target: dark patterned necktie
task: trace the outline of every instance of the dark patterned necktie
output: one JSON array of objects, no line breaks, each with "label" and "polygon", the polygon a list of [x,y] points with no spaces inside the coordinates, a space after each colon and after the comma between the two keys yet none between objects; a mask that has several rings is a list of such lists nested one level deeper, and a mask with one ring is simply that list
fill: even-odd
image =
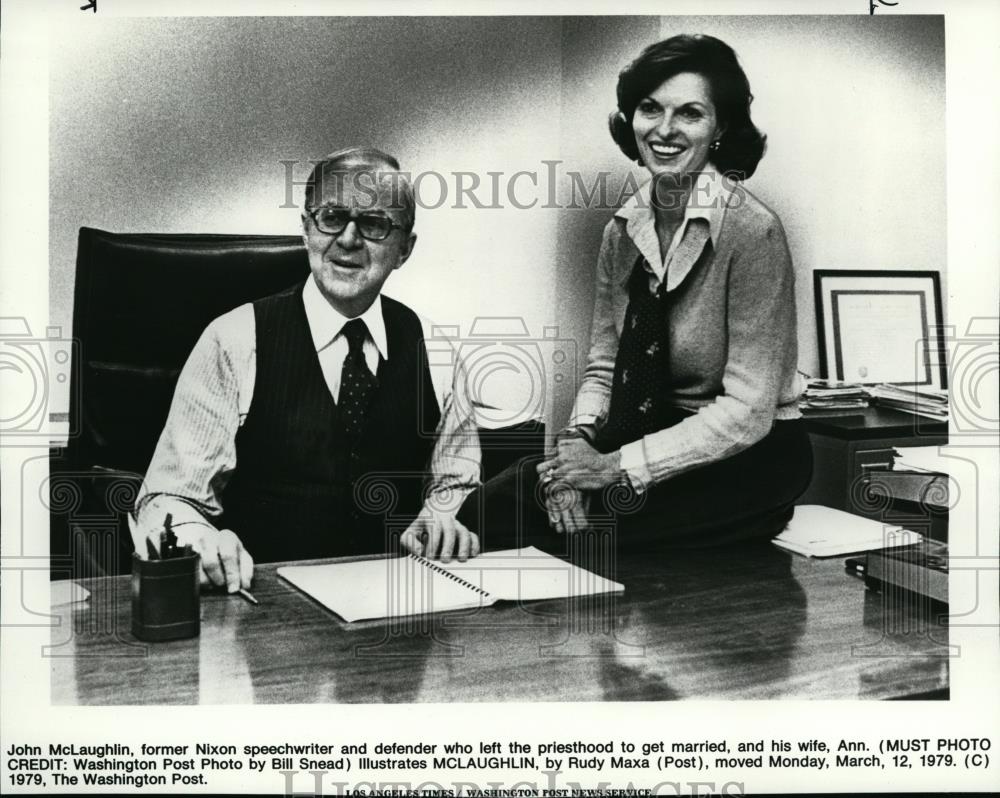
[{"label": "dark patterned necktie", "polygon": [[649,291],[649,274],[641,258],[635,265],[629,281],[629,303],[615,361],[609,409],[606,422],[599,432],[595,445],[602,452],[612,451],[662,428],[669,410],[665,403],[669,383],[668,334],[670,300],[663,280],[654,294]]},{"label": "dark patterned necktie", "polygon": [[347,338],[349,349],[343,364],[338,404],[341,420],[345,430],[352,437],[360,434],[364,420],[364,416],[377,385],[376,378],[367,365],[363,350],[364,343],[368,336],[367,327],[361,319],[352,319],[342,329],[342,334]]}]

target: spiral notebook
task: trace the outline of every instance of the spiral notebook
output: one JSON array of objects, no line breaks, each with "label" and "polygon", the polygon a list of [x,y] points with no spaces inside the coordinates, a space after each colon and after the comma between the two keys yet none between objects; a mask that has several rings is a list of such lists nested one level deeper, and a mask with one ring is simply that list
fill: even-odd
[{"label": "spiral notebook", "polygon": [[443,563],[415,555],[399,557],[324,564],[280,567],[276,570],[279,576],[348,622],[409,616],[489,606],[501,600],[529,601],[623,592],[624,586],[532,547],[487,553],[463,562]]}]

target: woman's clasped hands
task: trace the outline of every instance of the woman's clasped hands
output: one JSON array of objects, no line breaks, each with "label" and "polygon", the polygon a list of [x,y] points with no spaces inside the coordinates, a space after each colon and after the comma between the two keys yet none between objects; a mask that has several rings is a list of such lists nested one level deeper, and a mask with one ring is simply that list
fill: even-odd
[{"label": "woman's clasped hands", "polygon": [[604,454],[596,450],[583,436],[563,437],[558,440],[555,454],[538,464],[537,469],[550,524],[556,532],[569,534],[587,529],[588,491],[600,490],[619,481],[621,472],[619,450]]}]

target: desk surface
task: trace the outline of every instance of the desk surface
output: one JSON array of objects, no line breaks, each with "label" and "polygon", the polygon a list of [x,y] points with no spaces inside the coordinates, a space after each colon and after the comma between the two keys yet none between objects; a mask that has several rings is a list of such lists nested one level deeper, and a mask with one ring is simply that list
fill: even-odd
[{"label": "desk surface", "polygon": [[850,440],[862,440],[893,437],[936,438],[941,437],[948,438],[948,422],[929,418],[886,407],[873,406],[865,408],[842,410],[811,411],[802,414],[809,432]]},{"label": "desk surface", "polygon": [[87,603],[53,609],[61,623],[52,632],[52,701],[56,704],[274,703],[666,700],[694,698],[897,698],[932,693],[948,695],[948,633],[928,608],[867,591],[861,581],[844,573],[842,558],[819,561],[791,556],[767,544],[727,550],[620,557],[611,567],[596,568],[626,584],[625,595],[517,604],[507,602],[483,609],[401,621],[346,624],[280,579],[273,564],[257,567],[253,589],[260,607],[226,595],[203,594],[201,636],[188,640],[144,645],[130,636],[130,578],[118,577],[80,581],[93,592]]}]

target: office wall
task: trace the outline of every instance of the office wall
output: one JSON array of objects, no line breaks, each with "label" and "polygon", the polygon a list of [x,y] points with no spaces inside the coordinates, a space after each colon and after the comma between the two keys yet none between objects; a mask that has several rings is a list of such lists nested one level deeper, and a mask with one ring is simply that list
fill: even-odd
[{"label": "office wall", "polygon": [[[70,329],[77,229],[84,224],[118,231],[295,233],[299,224],[299,209],[285,209],[285,160],[308,161],[346,143],[371,142],[397,154],[407,170],[442,175],[446,194],[439,207],[418,210],[419,243],[411,261],[391,279],[387,291],[440,322],[467,332],[477,316],[521,317],[532,335],[555,323],[560,338],[576,347],[578,374],[588,345],[595,258],[608,207],[549,208],[552,169],[542,161],[556,161],[555,189],[563,206],[571,198],[572,170],[588,188],[604,172],[613,197],[629,173],[643,174],[624,159],[606,132],[618,71],[647,44],[682,31],[715,34],[736,48],[755,90],[754,119],[768,135],[768,153],[747,187],[781,215],[797,270],[800,366],[810,373],[818,367],[811,273],[817,268],[945,269],[944,32],[940,16],[659,17],[540,18],[248,18],[108,19],[100,28],[53,28],[50,83],[50,295],[52,323]],[[500,172],[500,208],[480,208],[455,193],[462,170],[479,176],[478,199],[493,204],[489,172]],[[575,380],[556,384],[555,418],[561,422],[569,412]],[[536,176],[536,187],[522,178],[514,194],[531,209],[515,208],[507,194],[513,174],[523,170]],[[420,186],[423,205],[437,205],[441,180],[429,175]],[[66,409],[66,394],[54,397],[53,410]],[[970,121],[970,146],[981,146]]]},{"label": "office wall", "polygon": [[[457,197],[457,171],[481,174],[480,201],[492,205],[486,172],[534,171],[539,159],[557,151],[561,24],[558,18],[469,18],[236,18],[108,19],[95,29],[79,25],[52,29],[50,91],[50,299],[52,323],[70,330],[77,233],[82,224],[120,232],[297,234],[300,210],[285,208],[285,160],[307,161],[352,143],[371,143],[397,155],[404,168],[420,176],[420,196],[427,207],[417,210],[418,245],[410,261],[391,278],[385,290],[441,324],[457,325],[465,335],[477,316],[517,315],[535,335],[551,317],[552,260],[556,243],[554,211],[521,211],[507,204],[503,181],[499,209],[476,210],[470,197]],[[52,410],[66,410],[68,393],[54,397]],[[308,174],[307,164],[293,174],[301,182]],[[301,202],[301,186],[294,187],[294,202]]]},{"label": "office wall", "polygon": [[[768,151],[747,188],[778,213],[785,227],[796,270],[800,368],[813,374],[818,368],[812,276],[814,269],[898,269],[941,270],[946,298],[946,256],[944,23],[942,17],[790,16],[694,16],[650,18],[579,18],[565,21],[563,33],[563,130],[560,155],[590,186],[603,169],[622,176],[631,168],[607,134],[606,115],[613,110],[617,72],[649,43],[680,33],[704,33],[719,37],[735,49],[752,84],[754,121],[768,136]],[[559,286],[561,319],[572,336],[585,345],[593,294],[592,277],[600,232],[611,213],[565,209],[560,216]],[[560,412],[567,414],[572,397],[559,396]],[[970,146],[975,139],[974,122],[970,120]]]}]

